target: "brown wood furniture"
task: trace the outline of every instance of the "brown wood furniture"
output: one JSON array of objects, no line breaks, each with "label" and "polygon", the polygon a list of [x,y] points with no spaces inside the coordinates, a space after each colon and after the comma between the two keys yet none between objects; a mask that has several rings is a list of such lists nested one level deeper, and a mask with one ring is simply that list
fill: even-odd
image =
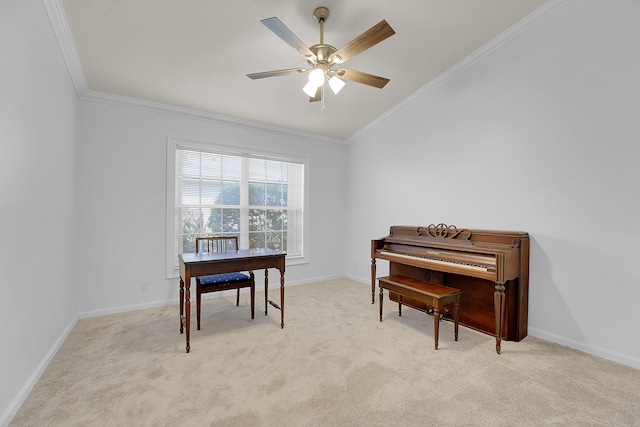
[{"label": "brown wood furniture", "polygon": [[435,349],[438,350],[439,329],[439,325],[441,314],[447,305],[453,304],[454,308],[454,335],[455,341],[458,341],[459,324],[459,307],[460,297],[462,293],[459,289],[456,289],[426,281],[406,276],[387,276],[378,278],[380,293],[379,301],[380,305],[380,321],[382,321],[383,313],[383,289],[387,289],[398,296],[398,304],[399,316],[402,316],[402,307],[403,297],[410,298],[425,304],[429,307],[433,307],[434,329],[434,337]]},{"label": "brown wood furniture", "polygon": [[[255,295],[255,286],[254,273],[250,270],[247,274],[235,272],[196,277],[196,308],[197,330],[200,330],[201,322],[201,294],[206,293],[237,289],[236,301],[236,305],[239,306],[240,290],[243,288],[250,288],[250,296],[251,318],[254,319]],[[237,236],[211,236],[195,238],[195,247],[196,253],[203,252],[217,252],[236,251],[239,249]]]},{"label": "brown wood furniture", "polygon": [[[371,290],[372,304],[375,300],[376,260],[389,260],[389,275],[402,275],[443,285],[461,290],[463,294],[460,303],[460,324],[494,336],[496,340],[496,352],[501,353],[501,340],[518,341],[527,336],[528,312],[529,259],[529,235],[525,232],[518,232],[462,229],[444,224],[432,224],[426,227],[406,226],[391,226],[389,235],[371,242]],[[425,302],[405,297],[402,303],[420,309],[427,309]],[[390,292],[390,298],[397,301],[397,294]]]},{"label": "brown wood furniture", "polygon": [[[249,250],[243,249],[237,251],[223,252],[208,252],[179,254],[180,276],[180,334],[186,329],[186,352],[190,352],[190,286],[191,278],[194,277],[235,272],[240,271],[265,269],[265,315],[268,314],[268,303],[281,311],[281,328],[284,328],[284,296],[285,252],[266,248]],[[268,268],[274,268],[280,270],[280,306],[268,299]]]}]

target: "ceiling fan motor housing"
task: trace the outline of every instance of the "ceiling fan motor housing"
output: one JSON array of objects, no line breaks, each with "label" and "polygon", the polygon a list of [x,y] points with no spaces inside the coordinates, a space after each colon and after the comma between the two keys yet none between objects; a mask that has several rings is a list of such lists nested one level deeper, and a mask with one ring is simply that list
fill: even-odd
[{"label": "ceiling fan motor housing", "polygon": [[334,55],[337,50],[334,46],[329,45],[325,44],[317,44],[308,48],[316,55],[317,62],[313,60],[315,58],[306,58],[310,65],[314,65],[317,63],[326,63],[330,66],[332,64],[334,59]]}]

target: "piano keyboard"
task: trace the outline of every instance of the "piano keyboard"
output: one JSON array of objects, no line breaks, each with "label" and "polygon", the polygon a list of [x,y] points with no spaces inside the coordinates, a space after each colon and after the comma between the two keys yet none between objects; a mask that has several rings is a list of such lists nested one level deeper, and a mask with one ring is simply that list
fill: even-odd
[{"label": "piano keyboard", "polygon": [[400,260],[407,260],[420,262],[425,261],[431,265],[435,265],[468,271],[472,271],[486,273],[495,273],[495,265],[491,265],[470,263],[458,260],[447,260],[426,255],[422,255],[408,254],[395,251],[380,250],[379,253],[386,259],[391,261],[398,260],[398,262],[403,262]]}]

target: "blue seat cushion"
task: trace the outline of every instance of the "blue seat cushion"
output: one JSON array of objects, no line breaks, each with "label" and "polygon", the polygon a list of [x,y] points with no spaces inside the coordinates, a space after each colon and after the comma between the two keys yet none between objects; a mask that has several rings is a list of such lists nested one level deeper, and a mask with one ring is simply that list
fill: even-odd
[{"label": "blue seat cushion", "polygon": [[199,277],[199,279],[201,286],[212,286],[223,285],[232,283],[236,282],[247,281],[251,279],[248,275],[241,273],[235,272],[233,273],[229,273],[213,275]]}]

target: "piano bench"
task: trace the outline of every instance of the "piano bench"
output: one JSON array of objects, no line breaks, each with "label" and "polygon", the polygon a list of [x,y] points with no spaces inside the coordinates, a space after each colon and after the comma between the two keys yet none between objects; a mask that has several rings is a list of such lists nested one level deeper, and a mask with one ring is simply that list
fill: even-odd
[{"label": "piano bench", "polygon": [[401,316],[402,297],[411,298],[424,303],[434,308],[433,314],[434,320],[434,335],[435,349],[438,350],[439,323],[441,315],[441,310],[447,305],[454,304],[454,327],[455,341],[458,341],[459,319],[459,304],[462,293],[461,290],[430,282],[405,276],[397,275],[392,275],[378,278],[380,293],[380,321],[382,321],[383,307],[383,290],[386,289],[398,295],[399,313]]}]

